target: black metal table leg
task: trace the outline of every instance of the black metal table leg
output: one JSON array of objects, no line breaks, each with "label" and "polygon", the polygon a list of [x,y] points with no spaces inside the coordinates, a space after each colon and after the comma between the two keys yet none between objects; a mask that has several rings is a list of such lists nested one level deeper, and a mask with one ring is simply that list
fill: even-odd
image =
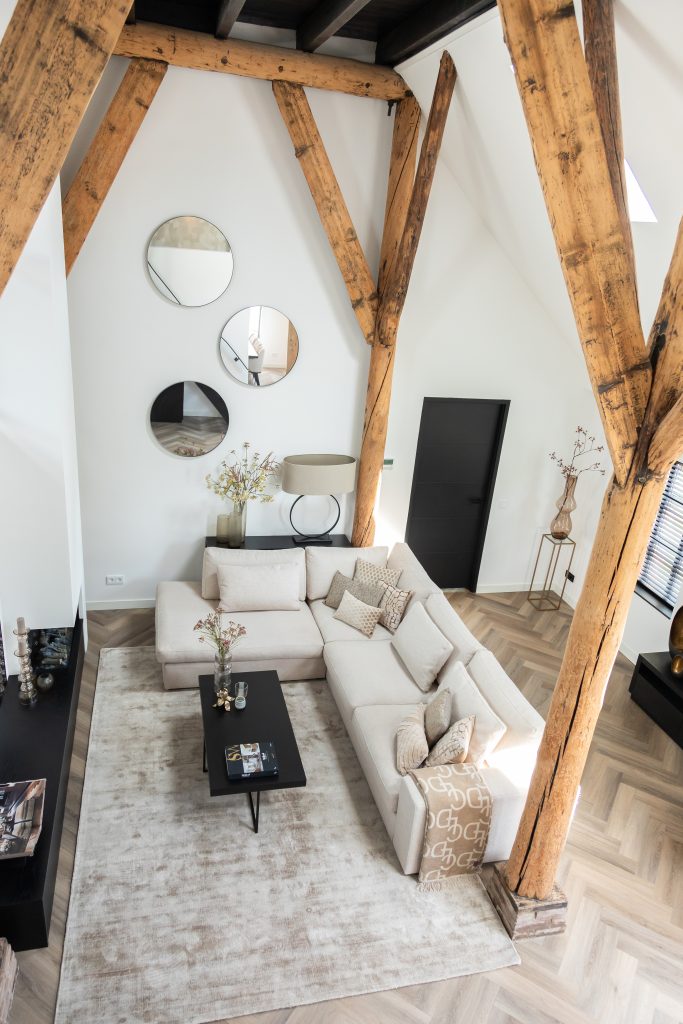
[{"label": "black metal table leg", "polygon": [[260,791],[257,791],[256,796],[256,808],[255,810],[251,790],[247,794],[249,801],[253,825],[255,833],[258,833],[260,802]]},{"label": "black metal table leg", "polygon": [[203,743],[203,763],[202,765],[203,771],[205,774],[208,770],[207,763],[207,757],[206,742],[204,738]]}]

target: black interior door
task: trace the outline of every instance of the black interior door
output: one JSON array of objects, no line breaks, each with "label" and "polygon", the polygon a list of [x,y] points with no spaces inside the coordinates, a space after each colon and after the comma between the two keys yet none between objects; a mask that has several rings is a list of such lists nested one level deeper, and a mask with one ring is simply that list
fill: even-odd
[{"label": "black interior door", "polygon": [[424,398],[406,534],[406,540],[433,580],[441,587],[476,589],[480,564],[509,405],[509,401],[448,398]]}]

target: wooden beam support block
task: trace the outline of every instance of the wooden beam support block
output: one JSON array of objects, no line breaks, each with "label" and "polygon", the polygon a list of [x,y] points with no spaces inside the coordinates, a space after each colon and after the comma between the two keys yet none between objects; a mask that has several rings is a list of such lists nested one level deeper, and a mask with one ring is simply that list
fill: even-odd
[{"label": "wooden beam support block", "polygon": [[309,105],[302,87],[279,81],[273,81],[273,90],[280,112],[291,137],[295,153],[307,181],[321,221],[345,282],[355,315],[367,341],[371,344],[374,338],[377,298],[376,287],[371,273]]},{"label": "wooden beam support block", "polygon": [[480,876],[493,905],[510,937],[514,940],[559,934],[565,931],[567,922],[567,896],[555,885],[546,899],[534,899],[518,895],[507,888],[503,872],[504,863],[499,862],[483,866]]},{"label": "wooden beam support block", "polygon": [[167,65],[161,62],[133,59],[99,128],[63,202],[63,214],[66,272],[70,272],[90,229],[166,73]]},{"label": "wooden beam support block", "polygon": [[6,285],[46,199],[56,180],[84,112],[97,85],[131,7],[131,0],[18,0],[0,47],[0,151],[2,155],[2,173],[0,177],[0,295]]},{"label": "wooden beam support block", "polygon": [[9,1024],[10,1011],[13,999],[17,975],[17,961],[13,949],[5,938],[0,938],[0,1024]]},{"label": "wooden beam support block", "polygon": [[233,39],[218,40],[206,34],[182,29],[173,29],[151,23],[124,26],[114,51],[117,55],[163,61],[175,66],[205,70],[271,81],[278,81],[384,100],[399,100],[411,94],[404,80],[392,69],[356,60],[302,52],[298,50]]}]

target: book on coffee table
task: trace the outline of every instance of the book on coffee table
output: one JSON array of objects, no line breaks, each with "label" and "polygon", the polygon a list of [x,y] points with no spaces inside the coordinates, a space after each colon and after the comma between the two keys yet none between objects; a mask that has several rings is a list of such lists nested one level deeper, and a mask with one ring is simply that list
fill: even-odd
[{"label": "book on coffee table", "polygon": [[258,742],[244,743],[231,745],[225,748],[226,765],[229,779],[233,781],[243,781],[248,779],[278,776],[279,769],[273,741]]}]

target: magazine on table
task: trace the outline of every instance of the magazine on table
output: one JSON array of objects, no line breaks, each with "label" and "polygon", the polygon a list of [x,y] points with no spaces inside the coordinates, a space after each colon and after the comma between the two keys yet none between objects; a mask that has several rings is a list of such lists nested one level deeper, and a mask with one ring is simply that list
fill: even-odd
[{"label": "magazine on table", "polygon": [[32,856],[41,832],[46,783],[45,779],[0,784],[0,859],[7,859]]},{"label": "magazine on table", "polygon": [[278,775],[279,769],[273,741],[244,743],[231,745],[225,748],[227,771],[229,779],[235,781],[241,781],[253,778],[260,778]]}]

